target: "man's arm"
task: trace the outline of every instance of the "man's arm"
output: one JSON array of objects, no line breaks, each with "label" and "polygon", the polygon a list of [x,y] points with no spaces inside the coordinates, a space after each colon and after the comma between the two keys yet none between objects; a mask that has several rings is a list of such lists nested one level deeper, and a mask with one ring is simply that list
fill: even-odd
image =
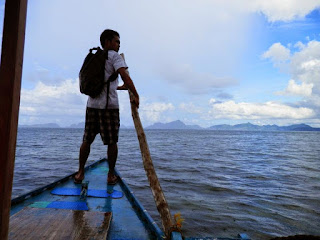
[{"label": "man's arm", "polygon": [[[119,73],[124,83],[125,87],[129,89],[133,94],[135,98],[134,100],[137,107],[138,109],[139,107],[139,96],[137,92],[133,82],[131,78],[127,72],[126,68],[122,67],[118,69],[118,73]],[[124,88],[122,87],[118,87],[118,90],[122,90]]]}]

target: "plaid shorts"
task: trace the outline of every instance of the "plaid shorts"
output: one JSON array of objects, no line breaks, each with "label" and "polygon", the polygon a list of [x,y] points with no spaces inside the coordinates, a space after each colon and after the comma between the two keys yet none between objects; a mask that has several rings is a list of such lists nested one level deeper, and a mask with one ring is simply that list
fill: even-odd
[{"label": "plaid shorts", "polygon": [[104,145],[114,144],[118,142],[119,129],[120,125],[119,113],[119,109],[96,109],[87,107],[86,112],[86,117],[84,134],[83,139],[84,142],[92,143],[96,136],[99,132]]}]

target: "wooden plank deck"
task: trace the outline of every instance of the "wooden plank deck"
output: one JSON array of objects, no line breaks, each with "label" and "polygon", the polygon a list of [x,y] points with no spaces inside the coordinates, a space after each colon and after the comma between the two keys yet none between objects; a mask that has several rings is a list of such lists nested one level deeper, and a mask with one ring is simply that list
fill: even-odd
[{"label": "wooden plank deck", "polygon": [[111,219],[112,213],[110,212],[93,212],[72,210],[43,208],[33,208],[27,207],[10,217],[9,239],[19,239],[28,240],[41,239],[45,240],[62,239],[68,240],[72,239],[76,240],[97,239],[106,239]]}]

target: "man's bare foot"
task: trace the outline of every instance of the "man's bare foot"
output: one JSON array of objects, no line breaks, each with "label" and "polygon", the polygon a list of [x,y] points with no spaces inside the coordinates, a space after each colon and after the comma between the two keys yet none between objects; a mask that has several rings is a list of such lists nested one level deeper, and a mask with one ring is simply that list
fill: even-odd
[{"label": "man's bare foot", "polygon": [[79,184],[81,184],[84,178],[84,172],[80,171],[78,171],[78,172],[74,177],[74,183]]},{"label": "man's bare foot", "polygon": [[115,185],[118,181],[118,177],[116,175],[109,173],[108,172],[108,176],[107,181],[108,185]]}]

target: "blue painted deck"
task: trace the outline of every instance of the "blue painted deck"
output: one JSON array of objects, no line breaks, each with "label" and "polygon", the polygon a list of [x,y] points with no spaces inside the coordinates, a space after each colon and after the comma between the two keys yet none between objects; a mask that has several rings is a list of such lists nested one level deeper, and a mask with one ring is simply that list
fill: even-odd
[{"label": "blue painted deck", "polygon": [[[105,198],[89,197],[81,201],[79,196],[68,196],[54,195],[50,193],[53,189],[47,189],[39,194],[39,195],[30,197],[23,201],[16,204],[15,203],[20,201],[15,198],[12,202],[11,215],[21,210],[27,206],[42,208],[40,207],[47,207],[49,203],[56,202],[75,202],[86,203],[89,211],[96,212],[112,212],[112,219],[108,235],[108,239],[161,239],[162,232],[149,215],[144,209],[139,209],[138,213],[134,209],[132,203],[136,204],[136,209],[142,206],[134,196],[127,196],[130,191],[126,183],[121,180],[119,183],[114,186],[108,186],[106,181],[108,170],[108,165],[106,161],[101,161],[100,163],[86,170],[86,173],[84,181],[89,181],[88,189],[108,190],[108,192],[112,192],[114,190],[119,191],[124,193],[124,197],[115,199],[110,197]],[[74,184],[73,181],[72,176],[69,176],[65,182],[59,183],[54,188],[81,188],[81,184]]]}]

